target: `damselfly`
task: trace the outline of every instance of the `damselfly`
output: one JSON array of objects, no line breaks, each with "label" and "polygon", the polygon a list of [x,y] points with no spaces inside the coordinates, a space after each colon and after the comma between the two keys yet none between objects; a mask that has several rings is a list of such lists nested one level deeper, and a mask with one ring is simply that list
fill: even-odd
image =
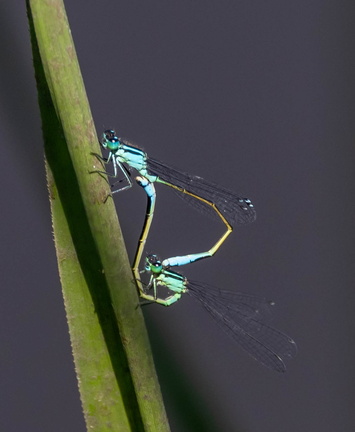
[{"label": "damselfly", "polygon": [[[279,372],[286,372],[284,360],[295,356],[298,348],[292,338],[268,325],[268,318],[274,303],[252,295],[221,290],[206,284],[188,280],[182,275],[169,269],[169,263],[174,262],[175,258],[165,260],[161,262],[156,255],[149,255],[146,259],[146,265],[145,269],[151,276],[148,284],[141,295],[144,299],[169,307],[181,298],[182,294],[186,293],[196,299],[213,318],[218,325],[234,340],[255,359],[266,366]],[[159,290],[163,286],[171,293],[166,298],[159,298]],[[151,289],[153,293],[149,293]]]},{"label": "damselfly", "polygon": [[113,174],[102,171],[97,171],[114,178],[118,177],[118,167],[122,172],[128,184],[111,192],[115,193],[130,188],[132,184],[129,171],[125,165],[136,170],[151,183],[159,183],[164,184],[179,192],[179,196],[200,211],[219,217],[225,225],[226,231],[218,241],[206,252],[202,253],[201,258],[214,255],[232,231],[235,224],[249,223],[255,220],[256,215],[254,207],[249,199],[203,179],[178,170],[150,157],[143,151],[118,138],[114,130],[106,130],[103,134],[101,146],[109,151],[107,159],[97,155],[105,164],[113,163]]}]

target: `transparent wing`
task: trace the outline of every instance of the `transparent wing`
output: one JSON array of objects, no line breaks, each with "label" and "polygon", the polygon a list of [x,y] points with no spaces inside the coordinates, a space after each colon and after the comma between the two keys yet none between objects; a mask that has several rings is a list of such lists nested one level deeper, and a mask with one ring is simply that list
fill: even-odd
[{"label": "transparent wing", "polygon": [[188,288],[188,294],[198,300],[214,319],[218,325],[246,351],[254,358],[266,366],[279,372],[285,372],[286,369],[284,360],[295,356],[297,352],[297,347],[294,341],[290,337],[279,331],[269,326],[266,319],[270,312],[273,304],[261,298],[244,294],[221,290],[208,285],[193,281],[189,281]]},{"label": "transparent wing", "polygon": [[[228,190],[214,183],[207,181],[200,177],[191,175],[169,166],[155,159],[147,158],[147,168],[149,173],[158,177],[164,181],[172,184],[188,191],[206,200],[215,204],[227,220],[233,226],[236,224],[246,224],[254,221],[256,217],[256,213],[253,205],[249,199]],[[177,192],[179,196],[197,209],[214,217],[219,217],[212,207],[201,201],[184,193]]]}]

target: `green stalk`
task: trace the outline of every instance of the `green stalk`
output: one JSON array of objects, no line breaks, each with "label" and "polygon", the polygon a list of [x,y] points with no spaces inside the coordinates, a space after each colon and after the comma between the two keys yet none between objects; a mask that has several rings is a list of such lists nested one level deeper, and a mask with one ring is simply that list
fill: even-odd
[{"label": "green stalk", "polygon": [[63,0],[27,0],[35,70],[44,139],[48,182],[57,257],[73,352],[83,409],[88,430],[99,431],[169,431],[168,425],[135,284],[127,256],[114,205],[111,199],[104,202],[109,192],[108,183],[100,175],[89,173],[101,167],[97,160],[91,153],[100,151],[64,7]]}]

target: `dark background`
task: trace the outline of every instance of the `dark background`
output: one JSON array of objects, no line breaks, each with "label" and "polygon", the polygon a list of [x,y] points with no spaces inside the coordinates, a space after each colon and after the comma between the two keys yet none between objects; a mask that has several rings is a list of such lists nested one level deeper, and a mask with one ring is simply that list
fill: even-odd
[{"label": "dark background", "polygon": [[[355,135],[353,2],[331,1],[150,1],[67,1],[67,11],[98,133],[112,126],[152,156],[252,197],[259,216],[254,224],[237,229],[214,258],[182,268],[187,277],[232,290],[248,292],[272,299],[277,303],[273,325],[295,338],[299,348],[298,356],[288,363],[287,373],[280,375],[259,365],[230,340],[188,296],[169,309],[153,305],[144,309],[158,372],[173,432],[198,431],[277,431],[354,431],[354,210],[354,139]],[[45,178],[41,130],[24,2],[1,2],[0,9],[1,170],[0,373],[0,429],[8,432],[37,431],[85,431],[82,417],[55,256]],[[158,202],[148,249],[164,257],[206,250],[223,233],[223,225],[193,211],[164,186],[158,186]],[[129,254],[133,257],[145,210],[145,196],[137,186],[115,198]]]}]

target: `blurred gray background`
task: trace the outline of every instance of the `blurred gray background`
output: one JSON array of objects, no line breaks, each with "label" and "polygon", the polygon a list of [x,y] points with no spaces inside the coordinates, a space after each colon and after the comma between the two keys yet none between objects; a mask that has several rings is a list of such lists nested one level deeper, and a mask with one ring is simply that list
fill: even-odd
[{"label": "blurred gray background", "polygon": [[[354,3],[338,1],[178,1],[67,1],[67,11],[98,134],[105,128],[116,128],[120,136],[126,137],[156,158],[250,196],[259,214],[256,223],[237,229],[214,258],[182,269],[187,277],[232,290],[253,293],[276,301],[273,325],[293,337],[299,346],[298,356],[288,363],[287,374],[280,375],[258,364],[218,329],[208,315],[188,296],[169,309],[153,305],[144,308],[158,373],[173,432],[199,431],[274,432],[354,430],[354,226],[354,167],[355,108]],[[24,2],[0,2],[1,173],[0,370],[0,429],[8,432],[37,431],[85,431],[75,376],[55,256],[45,178],[41,129]],[[198,214],[166,188],[157,186],[158,202],[148,250],[165,257],[207,249],[223,232],[222,224]],[[137,186],[115,198],[130,257],[133,257],[145,210],[145,196]]]}]

